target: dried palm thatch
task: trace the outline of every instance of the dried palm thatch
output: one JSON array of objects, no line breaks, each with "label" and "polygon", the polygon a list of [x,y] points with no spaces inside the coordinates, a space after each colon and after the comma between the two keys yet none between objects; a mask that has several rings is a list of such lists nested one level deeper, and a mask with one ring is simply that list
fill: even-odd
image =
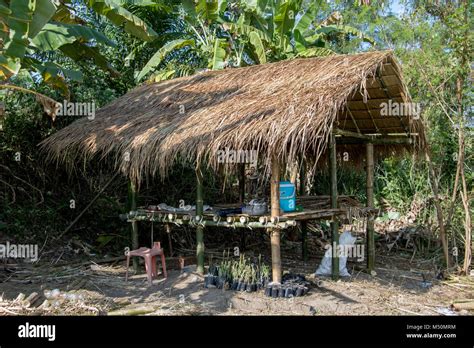
[{"label": "dried palm thatch", "polygon": [[138,87],[99,110],[93,120],[82,118],[42,141],[41,147],[47,151],[48,159],[71,164],[78,160],[112,159],[115,167],[133,180],[140,181],[144,176],[165,175],[176,160],[205,163],[215,168],[219,166],[217,153],[222,149],[258,150],[259,158],[267,167],[272,155],[279,156],[284,163],[293,163],[302,152],[317,160],[325,150],[329,134],[334,127],[365,134],[401,133],[409,136],[417,132],[419,145],[424,143],[421,121],[409,117],[389,117],[380,115],[381,103],[389,100],[410,102],[410,98],[401,76],[401,70],[390,51],[378,51],[369,53],[300,59],[220,71],[210,71],[195,75]]}]

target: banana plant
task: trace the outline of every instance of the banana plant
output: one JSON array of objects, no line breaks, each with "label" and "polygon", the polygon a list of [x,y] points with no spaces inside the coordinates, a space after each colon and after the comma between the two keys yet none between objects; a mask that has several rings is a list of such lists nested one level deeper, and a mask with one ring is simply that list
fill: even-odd
[{"label": "banana plant", "polygon": [[[298,57],[327,56],[334,53],[333,43],[358,38],[373,44],[372,40],[355,28],[344,25],[342,17],[339,12],[335,12],[323,21],[319,21],[323,0],[318,0],[310,2],[301,0],[240,0],[228,1],[206,0],[184,0],[177,11],[180,15],[186,29],[176,34],[180,37],[170,40],[157,50],[136,77],[137,83],[152,73],[150,80],[158,81],[178,76],[175,69],[169,67],[168,61],[186,60],[197,69],[190,69],[189,72],[204,68],[217,70],[230,66],[242,66]],[[189,56],[199,57],[190,63]]]},{"label": "banana plant", "polygon": [[271,37],[270,47],[274,60],[298,57],[323,56],[336,53],[330,47],[330,43],[337,39],[349,39],[356,37],[373,44],[372,40],[355,28],[343,25],[343,19],[339,12],[334,12],[325,20],[318,23],[317,16],[322,5],[321,1],[307,2],[300,0],[285,0],[277,1],[257,0],[254,7],[247,7],[248,11],[244,14],[249,18],[248,24],[266,33],[266,37]]},{"label": "banana plant", "polygon": [[[267,62],[265,43],[271,39],[263,32],[247,24],[244,16],[238,17],[229,15],[229,7],[237,5],[235,1],[211,0],[185,0],[176,10],[183,24],[185,30],[181,32],[181,38],[171,40],[160,47],[137,75],[135,79],[139,82],[152,72],[154,72],[149,79],[155,81],[170,78],[177,76],[177,71],[168,67],[167,62],[182,53],[182,57],[192,55],[198,58],[194,60],[195,68],[187,71],[191,73],[198,69],[219,70],[229,66],[240,66],[250,64]],[[158,70],[160,65],[165,68]]]},{"label": "banana plant", "polygon": [[197,60],[206,62],[206,66],[200,66],[200,68],[215,70],[223,69],[226,65],[226,61],[230,50],[230,44],[227,38],[222,36],[219,32],[222,31],[218,23],[227,5],[226,1],[199,0],[195,3],[194,1],[183,1],[182,5],[176,10],[179,15],[178,20],[181,20],[185,30],[182,34],[181,38],[170,40],[160,47],[136,76],[137,83],[152,72],[156,72],[151,77],[152,80],[157,81],[175,76],[175,71],[167,69],[156,71],[161,64],[166,62],[167,57],[177,54],[176,52],[180,50],[200,58]]},{"label": "banana plant", "polygon": [[157,38],[157,33],[144,21],[125,8],[126,5],[144,7],[152,7],[166,9],[166,7],[149,0],[87,0],[87,6],[100,15],[104,16],[114,24],[124,29],[128,33],[144,41],[150,42]]},{"label": "banana plant", "polygon": [[[58,64],[44,60],[45,53],[52,52],[60,52],[74,61],[79,62],[92,61],[96,66],[110,72],[114,75],[118,74],[109,63],[106,57],[101,54],[100,47],[114,46],[113,42],[106,38],[102,33],[85,25],[86,23],[78,16],[76,7],[77,3],[72,4],[70,0],[0,0],[0,80],[2,89],[14,87],[9,80],[21,71],[35,72],[42,76],[42,81],[61,91],[65,97],[69,98],[68,80],[79,81],[83,78],[81,72],[64,68]],[[119,27],[123,27],[124,31],[143,41],[153,41],[157,36],[156,32],[137,16],[125,8],[151,7],[167,10],[164,5],[147,0],[87,0],[84,4],[99,15],[103,16]],[[39,98],[40,102],[46,98]],[[15,89],[21,91],[24,89]]]}]

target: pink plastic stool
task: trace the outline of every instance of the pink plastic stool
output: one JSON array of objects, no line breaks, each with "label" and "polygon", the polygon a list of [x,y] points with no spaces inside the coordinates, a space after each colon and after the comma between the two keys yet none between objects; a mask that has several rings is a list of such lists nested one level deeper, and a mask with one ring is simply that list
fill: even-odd
[{"label": "pink plastic stool", "polygon": [[143,257],[145,261],[145,267],[147,275],[149,285],[152,285],[152,281],[153,277],[157,277],[156,264],[156,260],[157,256],[161,256],[161,261],[163,272],[164,278],[167,278],[166,263],[165,258],[164,251],[161,247],[160,242],[154,242],[152,249],[144,247],[134,250],[132,250],[127,254],[126,281],[128,281],[128,273],[130,261],[131,256]]}]

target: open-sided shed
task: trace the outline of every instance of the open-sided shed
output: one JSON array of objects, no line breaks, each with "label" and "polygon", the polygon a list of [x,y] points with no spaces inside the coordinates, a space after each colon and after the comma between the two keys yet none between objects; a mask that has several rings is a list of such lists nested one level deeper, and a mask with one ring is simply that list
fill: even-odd
[{"label": "open-sided shed", "polygon": [[[271,219],[260,221],[255,227],[267,228],[271,233],[273,281],[281,281],[280,248],[281,221],[295,221],[299,219],[282,216],[279,205],[279,180],[282,167],[306,162],[316,165],[328,156],[331,172],[331,189],[332,213],[326,216],[332,220],[333,240],[338,241],[336,170],[336,149],[347,151],[354,162],[366,158],[368,207],[374,207],[373,186],[374,148],[377,155],[398,154],[406,150],[418,149],[424,146],[423,128],[417,109],[412,103],[402,77],[402,72],[391,51],[378,51],[351,55],[337,55],[321,58],[304,58],[247,67],[206,72],[158,83],[142,85],[100,109],[92,120],[86,118],[80,119],[49,137],[41,144],[49,159],[72,166],[75,162],[108,158],[114,162],[114,170],[120,171],[137,186],[147,176],[165,176],[176,161],[192,162],[196,164],[198,192],[195,215],[189,219],[197,228],[198,269],[203,271],[204,259],[203,230],[205,226],[214,226],[211,220],[205,223],[202,208],[202,179],[199,168],[204,165],[217,169],[234,170],[235,165],[218,161],[219,151],[226,148],[257,151],[260,160],[271,175]],[[368,267],[374,267],[373,214],[368,220]],[[299,221],[318,217],[307,213]],[[336,257],[332,268],[336,276],[338,270]]]}]

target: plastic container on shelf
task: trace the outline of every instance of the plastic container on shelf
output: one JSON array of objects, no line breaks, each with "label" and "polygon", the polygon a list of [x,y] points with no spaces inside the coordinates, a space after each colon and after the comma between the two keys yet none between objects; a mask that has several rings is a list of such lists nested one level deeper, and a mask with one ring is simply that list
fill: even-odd
[{"label": "plastic container on shelf", "polygon": [[288,181],[281,181],[280,184],[280,208],[285,212],[290,212],[295,211],[296,207],[296,192],[295,185],[292,183]]}]

